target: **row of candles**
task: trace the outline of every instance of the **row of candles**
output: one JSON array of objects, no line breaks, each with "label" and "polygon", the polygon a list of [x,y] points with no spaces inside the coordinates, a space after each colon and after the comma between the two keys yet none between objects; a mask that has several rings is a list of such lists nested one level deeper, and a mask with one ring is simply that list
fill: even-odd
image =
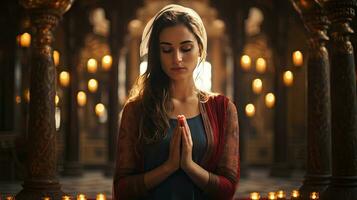
[{"label": "row of candles", "polygon": [[[68,196],[69,195],[62,196],[61,200],[87,200],[87,199],[86,195],[82,194],[78,194],[76,197]],[[96,200],[105,200],[107,199],[105,194],[101,193],[100,193],[96,195]],[[15,200],[15,197],[13,196],[6,196],[4,200]],[[51,200],[51,198],[46,196],[41,199],[42,200]],[[1,194],[0,196],[0,200],[1,200]]]},{"label": "row of candles", "polygon": [[[288,199],[286,194],[284,191],[280,190],[281,191],[273,192],[269,192],[267,198],[269,200],[286,200]],[[298,190],[294,190],[291,192],[290,199],[291,200],[299,200],[300,198],[300,194]],[[259,200],[262,198],[259,192],[253,192],[251,193],[250,194],[250,200]],[[309,196],[309,199],[312,200],[318,200],[319,198],[319,193],[317,192],[311,192]],[[266,199],[265,197],[264,199]]]},{"label": "row of candles", "polygon": [[[267,66],[265,59],[260,57],[256,60],[255,65],[256,73],[257,71],[260,75],[261,74],[265,73]],[[263,89],[263,83],[261,79],[259,78],[255,78],[252,82],[251,86],[252,88],[253,93],[257,94],[257,95],[261,93]],[[301,67],[303,64],[303,55],[301,51],[294,51],[292,55],[292,59],[293,63],[294,66]],[[243,55],[240,60],[241,66],[244,71],[249,71],[251,68],[252,62],[251,58],[247,55]],[[283,73],[283,83],[288,87],[292,85],[294,80],[294,76],[292,72],[288,70]],[[266,107],[270,108],[274,107],[275,103],[275,95],[271,92],[266,94],[264,99]],[[254,104],[248,103],[245,107],[245,112],[248,117],[253,117],[255,114],[255,108]]]},{"label": "row of candles", "polygon": [[[268,195],[268,200],[287,200],[286,194],[284,191],[280,190],[281,191],[273,192],[269,192]],[[87,200],[87,198],[84,194],[80,194],[75,197],[67,196],[67,195],[62,197],[62,200]],[[290,200],[296,200],[300,199],[300,195],[298,190],[293,190],[291,193]],[[260,194],[257,192],[254,192],[250,193],[250,199],[253,200],[260,200],[261,198]],[[318,200],[319,198],[319,193],[317,192],[311,192],[310,195],[310,200]],[[106,196],[104,194],[100,193],[96,195],[96,200],[106,200]],[[15,198],[16,197],[8,196],[4,199],[7,200],[15,200]],[[49,197],[43,197],[42,200],[51,200],[51,198]],[[1,196],[0,195],[0,200],[1,200]]]}]

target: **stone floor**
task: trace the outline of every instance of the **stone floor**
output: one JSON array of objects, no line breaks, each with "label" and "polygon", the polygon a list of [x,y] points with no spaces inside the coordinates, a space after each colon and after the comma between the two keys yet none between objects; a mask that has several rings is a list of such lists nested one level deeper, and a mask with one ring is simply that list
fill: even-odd
[{"label": "stone floor", "polygon": [[[275,178],[269,177],[269,171],[264,169],[251,169],[247,178],[241,178],[236,195],[238,198],[249,197],[249,192],[259,192],[262,196],[266,196],[268,192],[282,190],[286,191],[289,194],[291,190],[299,188],[301,184],[303,177],[303,172],[295,172],[288,178]],[[80,193],[84,193],[88,197],[95,198],[97,193],[103,193],[107,195],[107,196],[111,196],[112,184],[112,179],[103,176],[101,171],[87,171],[82,177],[78,178],[74,178],[60,177],[60,182],[62,185],[63,191],[71,195],[76,195]],[[21,190],[21,182],[14,182],[10,183],[0,182],[0,194],[2,194],[2,197],[15,194]]]}]

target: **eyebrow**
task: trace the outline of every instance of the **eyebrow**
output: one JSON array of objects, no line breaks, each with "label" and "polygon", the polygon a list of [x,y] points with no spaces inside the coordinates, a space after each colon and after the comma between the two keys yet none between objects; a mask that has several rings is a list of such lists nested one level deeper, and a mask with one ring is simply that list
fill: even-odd
[{"label": "eyebrow", "polygon": [[[190,40],[186,40],[179,43],[182,44],[180,45],[188,43],[192,43],[194,42]],[[171,43],[167,42],[160,42],[160,44],[169,45],[173,45]]]}]

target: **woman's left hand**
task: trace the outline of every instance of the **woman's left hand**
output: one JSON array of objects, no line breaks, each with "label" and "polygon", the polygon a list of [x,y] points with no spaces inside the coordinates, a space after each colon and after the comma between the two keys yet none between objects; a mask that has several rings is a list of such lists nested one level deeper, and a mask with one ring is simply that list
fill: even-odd
[{"label": "woman's left hand", "polygon": [[181,168],[185,171],[190,169],[193,165],[192,155],[193,143],[189,126],[188,125],[186,119],[184,115],[181,115],[178,120],[179,120],[180,127],[181,133],[181,141],[182,145],[181,154],[181,159],[180,164]]}]

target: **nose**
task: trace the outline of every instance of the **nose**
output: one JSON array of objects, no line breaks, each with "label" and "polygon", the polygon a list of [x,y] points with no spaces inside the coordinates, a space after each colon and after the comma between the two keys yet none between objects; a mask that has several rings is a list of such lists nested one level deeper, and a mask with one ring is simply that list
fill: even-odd
[{"label": "nose", "polygon": [[175,50],[177,51],[174,51],[173,56],[173,60],[174,64],[180,64],[182,61],[182,54],[179,50]]}]

